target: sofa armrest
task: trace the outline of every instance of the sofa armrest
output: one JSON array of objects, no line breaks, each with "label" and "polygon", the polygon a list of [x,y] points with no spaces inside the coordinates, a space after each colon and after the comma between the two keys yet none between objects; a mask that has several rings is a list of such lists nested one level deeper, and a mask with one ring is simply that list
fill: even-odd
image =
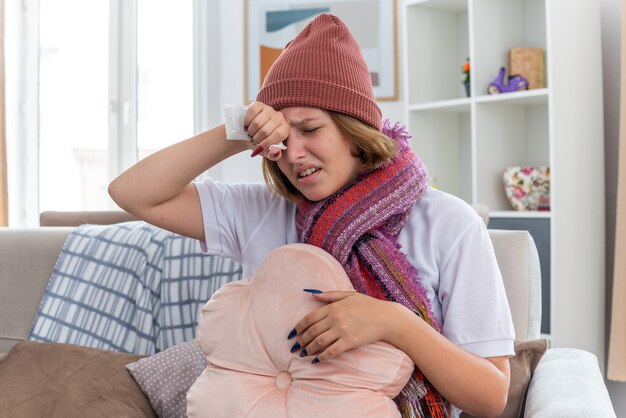
[{"label": "sofa armrest", "polygon": [[598,365],[597,357],[591,353],[583,350],[570,348],[552,348],[546,352],[535,371],[529,385],[524,417],[541,418],[563,417],[580,418],[594,417],[598,418],[609,417],[616,417],[605,383]]}]

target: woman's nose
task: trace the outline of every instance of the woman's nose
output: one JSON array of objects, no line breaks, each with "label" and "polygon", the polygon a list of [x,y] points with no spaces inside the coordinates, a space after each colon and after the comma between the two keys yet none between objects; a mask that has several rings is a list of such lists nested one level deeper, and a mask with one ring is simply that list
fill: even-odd
[{"label": "woman's nose", "polygon": [[287,148],[283,153],[284,157],[288,163],[295,163],[306,156],[306,150],[304,142],[302,137],[297,134],[291,133],[286,142]]}]

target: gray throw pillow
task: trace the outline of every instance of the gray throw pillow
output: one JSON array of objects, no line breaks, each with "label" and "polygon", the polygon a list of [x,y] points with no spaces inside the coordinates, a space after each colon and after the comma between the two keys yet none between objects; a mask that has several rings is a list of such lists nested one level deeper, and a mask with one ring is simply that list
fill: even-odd
[{"label": "gray throw pillow", "polygon": [[185,343],[178,344],[154,355],[126,365],[126,367],[149,400],[152,407],[159,417],[186,417],[186,394],[191,386],[208,365],[196,339]]}]

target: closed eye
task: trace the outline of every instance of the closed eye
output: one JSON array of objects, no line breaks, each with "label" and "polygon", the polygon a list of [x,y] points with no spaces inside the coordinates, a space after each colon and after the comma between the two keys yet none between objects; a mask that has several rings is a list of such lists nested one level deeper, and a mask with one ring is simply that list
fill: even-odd
[{"label": "closed eye", "polygon": [[316,132],[319,128],[317,127],[313,128],[300,129],[303,134],[312,134]]}]

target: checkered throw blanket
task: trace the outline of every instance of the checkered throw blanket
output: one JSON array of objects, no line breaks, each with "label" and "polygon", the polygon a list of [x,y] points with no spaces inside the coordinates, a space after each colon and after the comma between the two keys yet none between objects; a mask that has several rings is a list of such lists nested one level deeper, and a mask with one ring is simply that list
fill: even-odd
[{"label": "checkered throw blanket", "polygon": [[174,345],[194,338],[201,308],[216,290],[226,283],[241,278],[242,269],[238,263],[224,258],[202,254],[197,241],[161,229],[141,221],[109,225],[83,225],[75,229],[66,240],[55,266],[29,334],[29,340],[68,343],[139,354],[151,355]]}]

